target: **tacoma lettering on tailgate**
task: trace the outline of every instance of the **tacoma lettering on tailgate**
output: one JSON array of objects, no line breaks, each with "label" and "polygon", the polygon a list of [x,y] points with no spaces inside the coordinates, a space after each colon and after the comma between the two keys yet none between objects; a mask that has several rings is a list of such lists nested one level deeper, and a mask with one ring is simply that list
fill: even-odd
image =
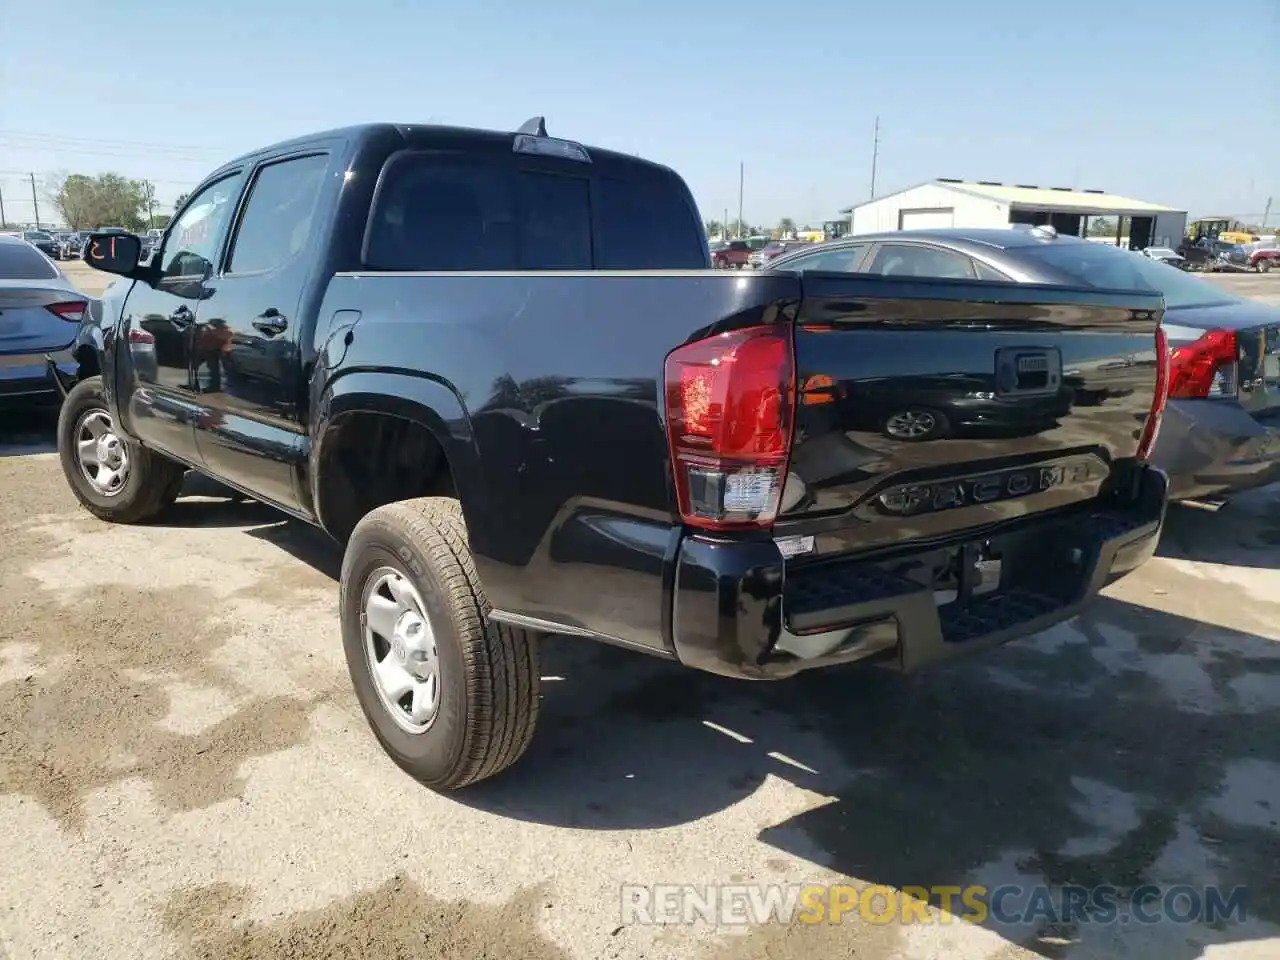
[{"label": "tacoma lettering on tailgate", "polygon": [[942,511],[964,506],[990,503],[1022,497],[1066,486],[1076,486],[1105,478],[1108,472],[1106,467],[1096,456],[1086,455],[1029,467],[1008,469],[977,475],[925,483],[914,483],[893,487],[880,494],[874,502],[882,513],[901,516],[911,516]]}]

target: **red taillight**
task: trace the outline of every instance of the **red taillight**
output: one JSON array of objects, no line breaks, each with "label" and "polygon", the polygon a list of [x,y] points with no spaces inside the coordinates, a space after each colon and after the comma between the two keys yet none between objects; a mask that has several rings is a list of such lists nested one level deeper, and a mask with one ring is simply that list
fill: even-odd
[{"label": "red taillight", "polygon": [[129,330],[127,337],[128,342],[132,344],[151,345],[155,344],[155,339],[153,335],[147,331],[137,328],[133,328]]},{"label": "red taillight", "polygon": [[46,305],[46,309],[68,322],[80,323],[88,304],[84,301],[69,301]]},{"label": "red taillight", "polygon": [[714,530],[770,527],[777,514],[787,470],[795,405],[795,369],[789,327],[761,326],[722,334],[678,348],[668,356],[665,366],[665,397],[668,435],[679,511],[685,523]]},{"label": "red taillight", "polygon": [[1199,399],[1214,397],[1236,397],[1239,350],[1236,332],[1226,330],[1211,330],[1192,343],[1174,348],[1170,357],[1169,396],[1174,398]]},{"label": "red taillight", "polygon": [[1142,433],[1137,454],[1138,459],[1148,459],[1155,445],[1167,401],[1170,376],[1170,353],[1165,332],[1162,327],[1157,327],[1155,336],[1156,344],[1156,382],[1150,412]]}]

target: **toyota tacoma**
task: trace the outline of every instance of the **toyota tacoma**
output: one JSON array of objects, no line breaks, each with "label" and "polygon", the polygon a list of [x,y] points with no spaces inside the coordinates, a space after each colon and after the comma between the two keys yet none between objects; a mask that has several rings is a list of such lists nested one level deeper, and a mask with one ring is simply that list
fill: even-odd
[{"label": "toyota tacoma", "polygon": [[[511,132],[379,123],[294,139],[227,162],[190,193],[148,260],[139,263],[139,238],[115,232],[90,237],[84,261],[119,277],[81,325],[75,377],[50,367],[66,395],[57,432],[64,475],[83,507],[108,522],[143,523],[178,498],[185,470],[197,470],[326,532],[342,545],[340,628],[355,692],[377,738],[396,763],[434,789],[456,789],[508,768],[528,747],[539,709],[538,638],[557,633],[601,641],[722,675],[763,680],[856,661],[909,669],[1000,644],[1074,615],[1102,586],[1150,557],[1165,514],[1166,478],[1146,461],[1163,411],[1167,365],[1159,294],[795,270],[727,274],[712,268],[699,213],[682,178],[659,164],[549,136],[540,117]],[[919,395],[998,414],[984,434],[944,436],[863,428],[861,404]]]}]

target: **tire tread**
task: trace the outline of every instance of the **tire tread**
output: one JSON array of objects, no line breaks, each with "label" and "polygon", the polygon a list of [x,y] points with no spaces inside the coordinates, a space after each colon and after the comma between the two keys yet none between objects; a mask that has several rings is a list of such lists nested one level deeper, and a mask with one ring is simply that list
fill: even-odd
[{"label": "tire tread", "polygon": [[455,625],[465,667],[467,714],[462,720],[465,739],[459,764],[441,781],[428,784],[441,789],[457,789],[493,776],[515,763],[527,750],[535,731],[539,710],[539,662],[536,633],[486,620],[490,607],[482,590],[469,545],[460,503],[453,498],[427,497],[381,506],[363,518],[357,528],[374,524],[398,527],[418,544],[439,579]]}]

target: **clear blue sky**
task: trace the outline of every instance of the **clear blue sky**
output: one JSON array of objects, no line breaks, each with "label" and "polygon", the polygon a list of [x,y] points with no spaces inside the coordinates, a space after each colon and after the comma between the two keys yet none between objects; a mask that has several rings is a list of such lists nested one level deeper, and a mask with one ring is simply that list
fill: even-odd
[{"label": "clear blue sky", "polygon": [[751,222],[818,221],[868,196],[874,116],[882,117],[878,193],[938,176],[1102,189],[1203,213],[1260,214],[1267,195],[1276,195],[1272,223],[1280,222],[1280,0],[1233,0],[1216,5],[1196,0],[1074,0],[1064,3],[844,0],[695,2],[580,0],[433,2],[429,0],[230,0],[198,5],[116,0],[61,3],[13,0],[0,4],[0,184],[11,219],[30,214],[29,194],[17,174],[113,170],[153,180],[166,201],[231,155],[293,135],[365,120],[424,121],[512,129],[532,114],[545,114],[550,133],[642,155],[670,164],[687,179],[706,218],[736,215],[739,162],[745,163],[745,216]]}]

